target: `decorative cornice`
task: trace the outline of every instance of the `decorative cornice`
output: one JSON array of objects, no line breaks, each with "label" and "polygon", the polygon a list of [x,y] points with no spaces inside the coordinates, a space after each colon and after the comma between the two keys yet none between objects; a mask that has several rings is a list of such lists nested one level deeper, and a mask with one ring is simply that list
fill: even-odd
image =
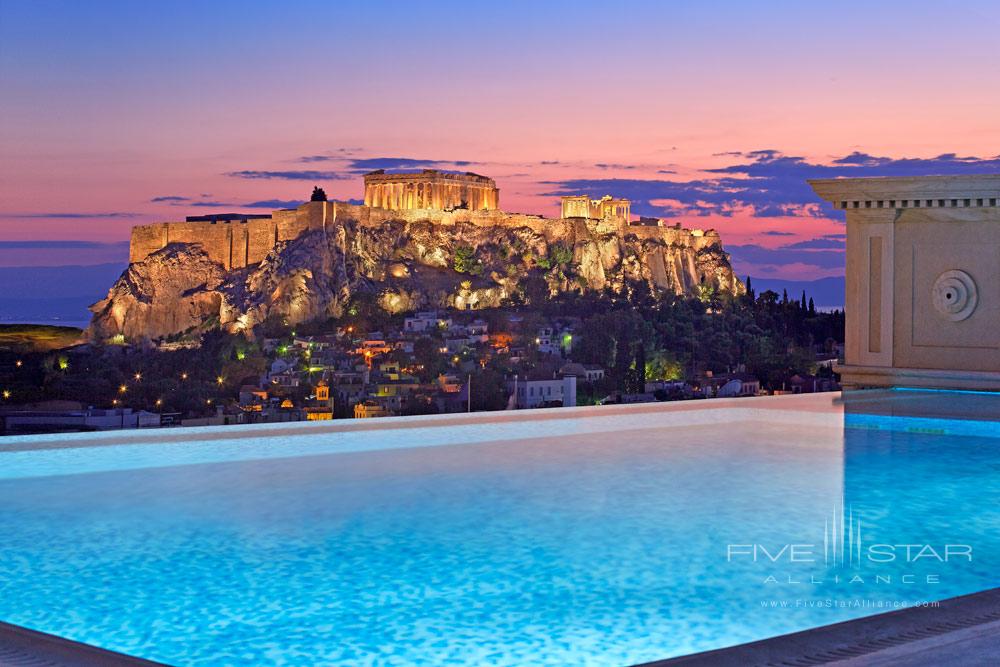
[{"label": "decorative cornice", "polygon": [[997,207],[1000,203],[1000,174],[987,174],[983,175],[832,179],[813,179],[808,181],[818,195],[839,209],[961,208]]}]

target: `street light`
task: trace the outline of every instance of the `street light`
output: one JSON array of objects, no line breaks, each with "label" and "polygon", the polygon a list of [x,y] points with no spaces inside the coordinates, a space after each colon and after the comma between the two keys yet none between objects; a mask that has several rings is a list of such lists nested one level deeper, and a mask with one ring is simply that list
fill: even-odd
[{"label": "street light", "polygon": [[123,384],[119,386],[119,393],[124,394],[127,392],[127,385]]},{"label": "street light", "polygon": [[134,375],[134,379],[137,381],[141,381],[142,377],[142,376],[141,372],[136,372]]},{"label": "street light", "polygon": [[186,372],[182,372],[180,377],[181,377],[182,380],[187,380],[188,378],[188,373]]},{"label": "street light", "polygon": [[23,366],[23,361],[21,360],[17,360],[15,363],[16,367],[20,368],[21,367]]},{"label": "street light", "polygon": [[2,391],[2,395],[5,400],[10,398],[11,396],[11,391],[7,390]]},{"label": "street light", "polygon": [[217,376],[216,381],[216,382],[218,385],[222,385],[224,381],[224,378],[221,376]]}]

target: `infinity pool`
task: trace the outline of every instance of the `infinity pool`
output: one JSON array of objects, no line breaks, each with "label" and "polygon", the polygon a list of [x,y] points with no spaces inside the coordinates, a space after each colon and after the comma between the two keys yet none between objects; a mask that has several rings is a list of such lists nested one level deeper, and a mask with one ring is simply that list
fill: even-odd
[{"label": "infinity pool", "polygon": [[932,392],[861,392],[844,403],[839,394],[337,423],[23,437],[0,439],[0,620],[175,665],[524,665],[627,665],[740,643],[1000,585],[1000,397]]}]

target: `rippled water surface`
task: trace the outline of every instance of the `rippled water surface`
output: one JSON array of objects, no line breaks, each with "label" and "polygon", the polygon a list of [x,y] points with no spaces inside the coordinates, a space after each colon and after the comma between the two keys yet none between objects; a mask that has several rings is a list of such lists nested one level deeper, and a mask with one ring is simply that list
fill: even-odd
[{"label": "rippled water surface", "polygon": [[[289,435],[281,442],[247,444],[242,456],[230,452],[240,441],[147,445],[140,456],[128,445],[42,452],[0,453],[0,619],[177,665],[549,664],[626,665],[752,640],[886,610],[883,605],[938,599],[1000,585],[1000,432],[987,420],[964,432],[957,420],[911,424],[867,411],[847,429],[842,415],[822,413],[813,421],[716,416],[691,427],[648,412],[612,421],[583,417],[538,425],[414,428],[388,433]],[[931,544],[938,553],[945,544],[970,545],[972,558],[932,559],[874,562],[866,557],[872,544]],[[781,546],[812,544],[812,561],[791,561]]]}]

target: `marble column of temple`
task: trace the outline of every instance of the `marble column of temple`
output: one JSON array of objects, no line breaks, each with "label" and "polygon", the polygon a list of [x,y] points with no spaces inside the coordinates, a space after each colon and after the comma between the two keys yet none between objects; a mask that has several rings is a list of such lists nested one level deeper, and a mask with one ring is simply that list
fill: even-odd
[{"label": "marble column of temple", "polygon": [[450,209],[465,206],[471,210],[498,209],[498,193],[494,181],[472,174],[455,176],[425,172],[417,174],[386,175],[378,172],[366,176],[365,202],[370,206],[391,209]]}]

